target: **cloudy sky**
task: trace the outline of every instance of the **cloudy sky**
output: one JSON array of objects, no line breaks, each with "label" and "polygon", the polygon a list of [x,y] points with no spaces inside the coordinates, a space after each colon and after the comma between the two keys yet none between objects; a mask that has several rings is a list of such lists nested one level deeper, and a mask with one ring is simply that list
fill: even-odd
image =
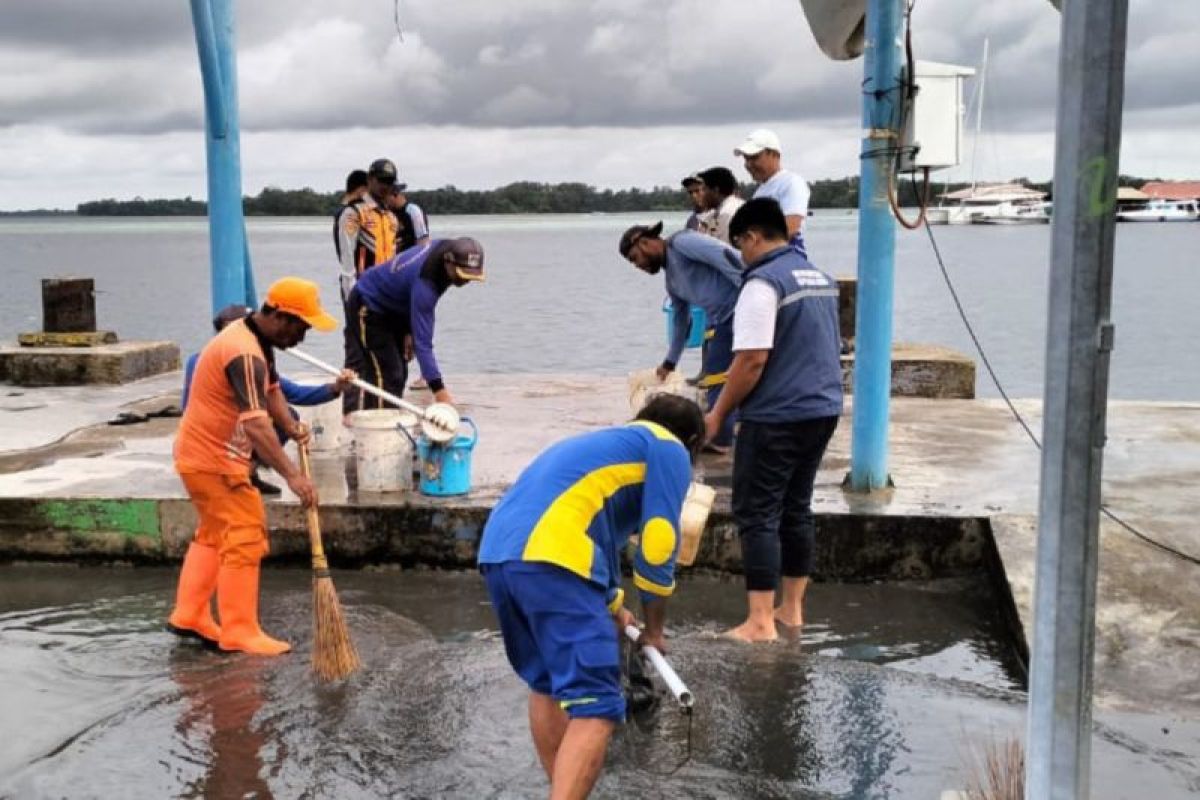
[{"label": "cloudy sky", "polygon": [[[751,127],[773,126],[783,139],[785,164],[812,179],[856,174],[862,61],[833,62],[818,51],[797,0],[399,0],[402,42],[393,23],[393,0],[241,0],[237,6],[244,191],[252,195],[266,185],[333,190],[350,170],[386,154],[413,187],[487,188],[515,180],[580,181],[611,188],[671,184],[694,169],[723,163],[742,172],[730,150]],[[202,93],[188,4],[185,0],[43,0],[0,5],[0,208],[71,207],[85,199],[205,195]],[[982,179],[1051,176],[1059,14],[1044,0],[917,0],[913,35],[917,58],[976,66],[987,37],[991,55],[977,172]],[[1123,173],[1200,178],[1196,147],[1200,108],[1200,3],[1195,0],[1132,0],[1122,166]]]}]

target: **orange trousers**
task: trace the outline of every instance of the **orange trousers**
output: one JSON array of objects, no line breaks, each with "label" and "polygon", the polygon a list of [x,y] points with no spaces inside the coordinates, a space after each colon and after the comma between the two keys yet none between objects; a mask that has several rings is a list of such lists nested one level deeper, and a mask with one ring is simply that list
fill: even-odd
[{"label": "orange trousers", "polygon": [[250,482],[248,475],[234,475],[210,473],[180,473],[181,478],[199,517],[195,540],[199,544],[218,549],[221,566],[238,567],[257,566],[269,551],[265,510],[260,493]]}]

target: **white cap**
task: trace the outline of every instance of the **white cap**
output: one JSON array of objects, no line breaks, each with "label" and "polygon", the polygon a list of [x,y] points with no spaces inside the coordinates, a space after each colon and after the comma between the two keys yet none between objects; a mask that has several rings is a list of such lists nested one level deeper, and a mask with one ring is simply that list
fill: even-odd
[{"label": "white cap", "polygon": [[776,152],[782,152],[779,138],[773,131],[766,129],[757,129],[748,134],[744,142],[732,152],[737,156],[745,156],[752,157],[764,150],[772,150]]}]

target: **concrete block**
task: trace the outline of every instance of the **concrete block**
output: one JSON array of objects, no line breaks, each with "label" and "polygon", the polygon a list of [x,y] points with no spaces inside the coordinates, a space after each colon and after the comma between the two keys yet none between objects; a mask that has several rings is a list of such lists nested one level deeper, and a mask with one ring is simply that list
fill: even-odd
[{"label": "concrete block", "polygon": [[157,501],[145,499],[97,498],[0,498],[0,558],[34,558],[74,560],[125,560],[141,562],[158,562],[163,556]]},{"label": "concrete block", "polygon": [[53,278],[42,280],[43,330],[49,332],[87,332],[96,330],[96,318],[94,280],[90,278]]},{"label": "concrete block", "polygon": [[[899,343],[893,347],[891,393],[892,397],[909,397],[935,399],[974,399],[976,372],[974,360],[949,348],[933,345]],[[842,355],[843,386],[846,393],[853,393],[853,378],[854,354]]]},{"label": "concrete block", "polygon": [[838,309],[840,336],[844,342],[850,343],[852,349],[855,336],[857,297],[857,276],[837,276],[836,280],[839,288]]},{"label": "concrete block", "polygon": [[122,384],[157,374],[180,369],[180,352],[177,344],[165,341],[128,341],[114,344],[83,348],[75,347],[0,347],[0,378],[10,383],[23,386],[84,385],[91,384]]}]

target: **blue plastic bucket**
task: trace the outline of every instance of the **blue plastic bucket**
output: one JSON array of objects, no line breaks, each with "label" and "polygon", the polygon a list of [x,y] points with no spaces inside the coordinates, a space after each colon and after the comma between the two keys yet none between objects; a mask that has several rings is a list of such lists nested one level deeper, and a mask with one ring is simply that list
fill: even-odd
[{"label": "blue plastic bucket", "polygon": [[[704,309],[693,304],[690,308],[691,312],[691,327],[685,347],[690,348],[697,348],[702,346],[704,342],[704,336],[707,325],[706,315]],[[673,305],[668,298],[663,305],[663,310],[666,315],[666,328],[668,345],[673,337],[675,313]]]},{"label": "blue plastic bucket", "polygon": [[478,440],[479,435],[477,427],[471,419],[464,417],[461,421],[471,427],[471,436],[459,434],[451,442],[435,443],[422,434],[417,443],[421,466],[419,488],[422,494],[433,496],[453,496],[469,493],[471,486],[471,464],[472,452]]}]

